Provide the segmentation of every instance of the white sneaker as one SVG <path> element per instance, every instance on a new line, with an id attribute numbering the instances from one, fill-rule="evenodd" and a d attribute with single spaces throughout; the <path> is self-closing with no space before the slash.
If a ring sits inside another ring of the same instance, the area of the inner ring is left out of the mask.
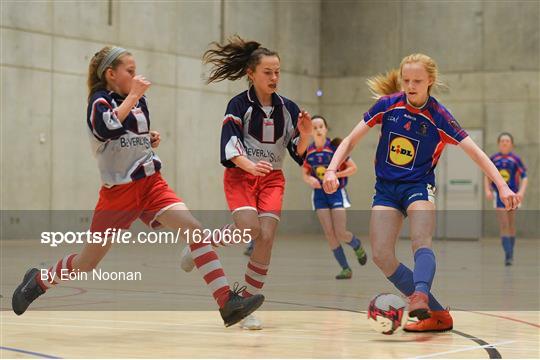
<path id="1" fill-rule="evenodd" d="M 262 328 L 262 324 L 260 320 L 252 314 L 250 314 L 240 322 L 240 327 L 241 325 L 242 329 L 249 330 L 261 330 Z"/>
<path id="2" fill-rule="evenodd" d="M 186 272 L 191 272 L 195 266 L 195 264 L 191 255 L 191 251 L 190 250 L 189 245 L 186 245 L 182 251 L 181 254 L 181 259 L 180 265 L 182 269 Z"/>

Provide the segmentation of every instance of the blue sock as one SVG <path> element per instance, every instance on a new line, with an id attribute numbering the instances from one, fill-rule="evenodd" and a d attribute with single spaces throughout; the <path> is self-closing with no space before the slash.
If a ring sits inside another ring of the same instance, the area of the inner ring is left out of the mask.
<path id="1" fill-rule="evenodd" d="M 349 266 L 342 248 L 343 247 L 339 246 L 338 247 L 332 250 L 334 255 L 334 256 L 339 264 L 343 269 L 349 268 Z"/>
<path id="2" fill-rule="evenodd" d="M 511 256 L 512 249 L 511 238 L 508 236 L 502 236 L 501 239 L 502 244 L 505 254 L 505 259 L 507 260 L 512 257 Z"/>
<path id="3" fill-rule="evenodd" d="M 436 265 L 435 256 L 432 250 L 428 248 L 420 248 L 415 252 L 414 256 L 415 264 L 413 273 L 413 277 L 415 289 L 415 291 L 419 291 L 423 292 L 427 295 L 429 295 L 434 276 L 435 275 Z"/>
<path id="4" fill-rule="evenodd" d="M 511 246 L 510 247 L 511 251 L 510 252 L 510 257 L 513 258 L 514 252 L 515 238 L 515 236 L 511 236 L 510 239 Z"/>
<path id="5" fill-rule="evenodd" d="M 402 292 L 406 296 L 411 296 L 415 289 L 413 279 L 413 272 L 408 268 L 404 265 L 400 263 L 400 264 L 396 270 L 388 279 L 393 283 L 396 288 Z M 431 310 L 444 310 L 444 308 L 434 297 L 430 292 L 429 297 L 429 306 Z"/>
<path id="6" fill-rule="evenodd" d="M 352 240 L 348 243 L 347 244 L 353 248 L 355 250 L 357 250 L 361 245 L 361 243 L 359 239 L 354 235 L 353 234 Z"/>

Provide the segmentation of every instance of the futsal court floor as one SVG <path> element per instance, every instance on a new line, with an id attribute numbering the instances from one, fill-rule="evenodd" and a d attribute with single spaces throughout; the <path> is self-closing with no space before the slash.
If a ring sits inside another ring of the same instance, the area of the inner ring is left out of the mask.
<path id="1" fill-rule="evenodd" d="M 64 283 L 37 300 L 23 316 L 16 316 L 11 310 L 11 294 L 29 266 L 45 267 L 64 255 L 61 249 L 42 252 L 33 251 L 35 241 L 5 240 L 1 242 L 0 358 L 170 358 L 509 358 L 540 358 L 539 263 L 539 239 L 518 239 L 514 267 L 504 267 L 499 239 L 483 239 L 479 241 L 434 241 L 438 264 L 433 292 L 443 304 L 450 306 L 454 321 L 454 331 L 434 334 L 418 334 L 399 332 L 393 335 L 378 334 L 371 329 L 366 318 L 366 311 L 370 298 L 381 292 L 398 293 L 370 260 L 363 268 L 356 261 L 351 250 L 344 248 L 353 271 L 353 279 L 335 281 L 334 276 L 339 270 L 323 237 L 279 235 L 273 253 L 272 262 L 264 293 L 267 300 L 256 314 L 261 318 L 265 329 L 258 331 L 243 330 L 238 326 L 225 328 L 206 286 L 196 271 L 185 273 L 178 267 L 181 245 L 143 247 L 115 246 L 100 264 L 102 269 L 142 271 L 142 281 L 74 281 Z M 241 246 L 219 249 L 220 258 L 231 283 L 242 280 L 247 260 Z M 409 240 L 399 240 L 397 257 L 408 266 L 412 264 Z M 364 240 L 368 254 L 371 249 Z"/>

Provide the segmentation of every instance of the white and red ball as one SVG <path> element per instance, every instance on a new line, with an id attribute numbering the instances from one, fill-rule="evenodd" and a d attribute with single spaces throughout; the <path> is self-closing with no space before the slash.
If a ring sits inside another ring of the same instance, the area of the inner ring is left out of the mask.
<path id="1" fill-rule="evenodd" d="M 384 293 L 376 296 L 370 301 L 368 312 L 368 321 L 375 331 L 387 335 L 391 335 L 404 325 L 407 319 L 406 309 L 407 303 L 400 297 L 393 294 Z"/>

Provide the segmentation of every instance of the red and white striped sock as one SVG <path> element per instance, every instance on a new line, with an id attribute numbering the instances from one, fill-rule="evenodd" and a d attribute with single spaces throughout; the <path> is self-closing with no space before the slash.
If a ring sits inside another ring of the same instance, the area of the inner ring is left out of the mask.
<path id="1" fill-rule="evenodd" d="M 268 271 L 269 265 L 261 264 L 250 260 L 247 265 L 245 276 L 246 288 L 242 295 L 244 297 L 248 297 L 260 293 L 265 282 Z"/>
<path id="2" fill-rule="evenodd" d="M 43 271 L 40 271 L 40 273 L 36 274 L 36 278 L 37 282 L 42 289 L 42 290 L 46 291 L 50 288 L 56 286 L 59 282 L 63 280 L 62 278 L 67 278 L 74 271 L 72 265 L 73 259 L 78 254 L 72 254 L 66 256 L 58 261 L 55 265 L 49 268 L 46 276 L 42 276 Z"/>
<path id="3" fill-rule="evenodd" d="M 211 290 L 213 296 L 218 304 L 219 308 L 222 308 L 229 299 L 229 294 L 230 288 L 223 269 L 217 254 L 210 245 L 202 243 L 197 243 L 195 244 L 190 244 L 190 249 L 193 260 L 197 268 L 203 277 L 204 280 Z"/>

